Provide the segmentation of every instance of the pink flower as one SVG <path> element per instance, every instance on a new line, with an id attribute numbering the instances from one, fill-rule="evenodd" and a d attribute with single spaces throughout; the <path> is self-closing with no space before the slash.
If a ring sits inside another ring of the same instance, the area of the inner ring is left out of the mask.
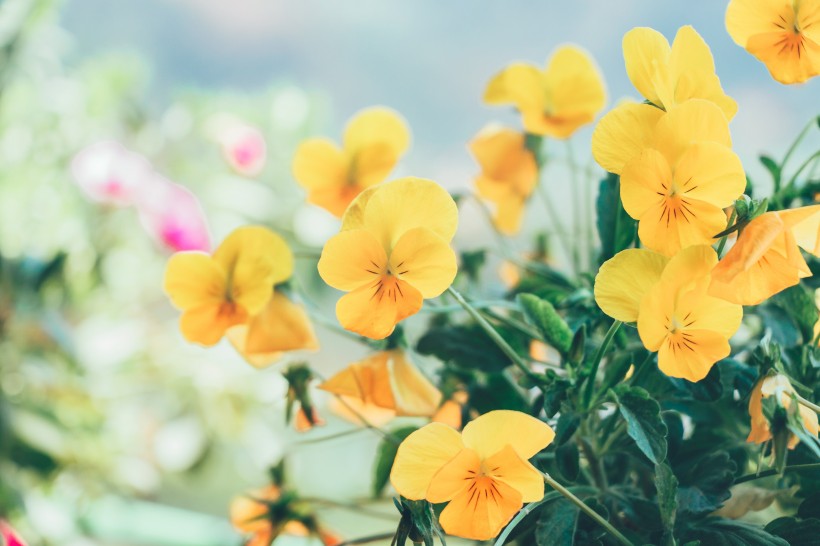
<path id="1" fill-rule="evenodd" d="M 193 250 L 210 251 L 210 236 L 204 211 L 195 195 L 183 186 L 173 183 L 158 175 L 154 175 L 150 186 L 136 203 L 143 226 L 155 239 L 173 251 Z"/>
<path id="2" fill-rule="evenodd" d="M 266 145 L 264 137 L 258 129 L 240 122 L 235 122 L 224 128 L 222 133 L 219 137 L 225 159 L 236 172 L 245 176 L 255 176 L 261 172 L 264 167 L 266 159 Z"/>
<path id="3" fill-rule="evenodd" d="M 76 183 L 91 200 L 116 206 L 132 205 L 152 174 L 152 168 L 147 159 L 127 149 L 115 141 L 102 141 L 84 148 L 74 158 L 71 164 L 71 172 Z"/>
<path id="4" fill-rule="evenodd" d="M 0 536 L 3 540 L 2 543 L 6 546 L 26 546 L 26 544 L 9 524 L 2 520 L 0 520 Z"/>

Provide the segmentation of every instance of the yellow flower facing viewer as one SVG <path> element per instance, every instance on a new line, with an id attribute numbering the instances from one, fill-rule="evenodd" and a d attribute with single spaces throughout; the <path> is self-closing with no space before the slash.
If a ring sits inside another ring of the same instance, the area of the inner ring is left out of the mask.
<path id="1" fill-rule="evenodd" d="M 762 443 L 772 439 L 772 435 L 769 422 L 763 412 L 763 399 L 774 396 L 779 406 L 788 410 L 792 402 L 792 396 L 795 392 L 788 378 L 782 374 L 764 376 L 756 385 L 751 392 L 749 404 L 749 412 L 751 419 L 751 429 L 746 442 L 755 443 Z M 805 429 L 816 437 L 820 431 L 817 414 L 809 408 L 799 405 L 798 410 Z M 791 434 L 788 443 L 788 449 L 794 449 L 800 440 L 796 435 Z"/>
<path id="2" fill-rule="evenodd" d="M 326 243 L 318 264 L 319 274 L 328 285 L 348 293 L 339 300 L 336 307 L 337 317 L 344 328 L 374 339 L 382 339 L 391 334 L 397 323 L 419 311 L 425 298 L 437 297 L 450 286 L 457 272 L 456 257 L 449 244 L 457 229 L 458 215 L 456 204 L 446 190 L 433 181 L 416 178 L 403 178 L 390 183 L 374 187 L 361 194 L 346 211 L 341 231 Z"/>
<path id="3" fill-rule="evenodd" d="M 783 84 L 802 83 L 820 74 L 820 0 L 730 0 L 725 17 L 727 31 L 735 42 L 764 63 L 774 79 Z"/>
<path id="4" fill-rule="evenodd" d="M 523 504 L 540 500 L 544 494 L 543 476 L 528 460 L 551 443 L 555 435 L 552 429 L 540 420 L 520 412 L 505 410 L 496 410 L 483 415 L 467 424 L 461 434 L 443 423 L 430 423 L 408 436 L 399 447 L 391 473 L 391 482 L 400 495 L 412 500 L 425 499 L 433 503 L 449 502 L 439 516 L 440 525 L 448 534 L 475 540 L 487 540 L 495 537 L 521 508 Z"/>
<path id="5" fill-rule="evenodd" d="M 726 95 L 715 72 L 714 60 L 709 47 L 698 33 L 690 25 L 679 28 L 671 48 L 665 36 L 650 28 L 641 27 L 630 30 L 623 38 L 623 51 L 627 74 L 635 87 L 649 102 L 665 110 L 693 98 L 705 99 L 717 105 L 730 121 L 738 110 L 735 101 Z"/>
<path id="6" fill-rule="evenodd" d="M 293 174 L 298 183 L 308 191 L 307 201 L 325 209 L 340 218 L 349 204 L 365 189 L 385 180 L 410 145 L 410 133 L 406 123 L 395 111 L 382 107 L 372 107 L 357 113 L 348 123 L 345 129 L 341 148 L 328 139 L 316 138 L 305 141 L 297 149 L 293 163 Z"/>
<path id="7" fill-rule="evenodd" d="M 767 212 L 752 220 L 742 231 L 735 244 L 715 268 L 712 274 L 711 293 L 729 301 L 744 305 L 755 305 L 788 287 L 798 284 L 800 279 L 811 276 L 811 271 L 800 252 L 800 248 L 820 257 L 820 204 L 789 210 Z"/>
<path id="8" fill-rule="evenodd" d="M 285 241 L 264 227 L 251 226 L 235 229 L 211 255 L 196 251 L 178 252 L 170 258 L 165 271 L 164 289 L 174 305 L 181 310 L 180 329 L 187 340 L 208 346 L 216 344 L 231 327 L 245 323 L 265 308 L 272 296 L 272 287 L 290 277 L 293 270 L 293 256 Z"/>
<path id="9" fill-rule="evenodd" d="M 469 145 L 470 150 L 480 165 L 482 173 L 474 180 L 479 196 L 493 203 L 495 207 L 493 222 L 500 232 L 509 235 L 515 234 L 520 230 L 525 204 L 535 188 L 538 176 L 538 169 L 534 155 L 526 146 L 524 134 L 510 129 L 494 126 L 489 126 L 481 131 Z"/>
<path id="10" fill-rule="evenodd" d="M 723 210 L 742 194 L 746 185 L 746 177 L 741 162 L 731 149 L 731 138 L 725 117 L 713 103 L 699 99 L 693 99 L 669 109 L 666 114 L 651 106 L 629 104 L 618 107 L 604 117 L 593 134 L 593 154 L 603 167 L 621 175 L 621 198 L 626 212 L 639 222 L 639 237 L 646 247 L 669 256 L 688 246 L 714 243 L 713 235 L 726 228 L 726 217 Z"/>
<path id="11" fill-rule="evenodd" d="M 371 404 L 377 407 L 394 411 L 396 416 L 431 416 L 437 411 L 442 397 L 441 393 L 418 369 L 409 359 L 405 351 L 398 349 L 379 352 L 347 367 L 320 385 L 319 389 L 362 402 L 364 407 Z"/>
<path id="12" fill-rule="evenodd" d="M 529 133 L 561 139 L 569 138 L 578 128 L 591 122 L 604 107 L 606 99 L 602 77 L 589 54 L 576 46 L 566 45 L 557 49 L 543 70 L 533 65 L 525 63 L 513 63 L 493 77 L 485 90 L 484 102 L 494 105 L 513 104 L 522 116 L 524 128 Z"/>
<path id="13" fill-rule="evenodd" d="M 739 328 L 742 317 L 742 307 L 708 294 L 711 277 L 710 272 L 717 262 L 717 253 L 706 244 L 686 248 L 671 258 L 643 249 L 624 250 L 603 264 L 595 280 L 595 298 L 604 313 L 618 320 L 637 323 L 639 335 L 646 349 L 658 353 L 658 367 L 667 375 L 696 382 L 704 378 L 715 363 L 729 355 L 731 351 L 728 340 Z"/>

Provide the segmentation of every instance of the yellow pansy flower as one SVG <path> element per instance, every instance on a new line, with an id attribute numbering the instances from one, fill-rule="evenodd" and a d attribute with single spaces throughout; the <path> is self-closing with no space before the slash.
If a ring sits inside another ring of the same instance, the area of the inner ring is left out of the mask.
<path id="1" fill-rule="evenodd" d="M 694 99 L 671 108 L 665 114 L 647 105 L 626 105 L 616 108 L 601 120 L 593 135 L 593 154 L 602 166 L 621 175 L 621 198 L 626 212 L 639 222 L 638 235 L 646 247 L 669 256 L 688 246 L 715 242 L 713 236 L 727 226 L 724 209 L 743 193 L 746 185 L 745 173 L 739 159 L 731 149 L 731 139 L 727 123 L 719 108 L 706 100 Z"/>
<path id="2" fill-rule="evenodd" d="M 351 399 L 355 399 L 366 405 L 371 404 L 380 408 L 391 410 L 398 416 L 431 416 L 437 411 L 442 397 L 441 393 L 419 370 L 410 360 L 404 350 L 394 349 L 377 353 L 350 365 L 320 385 L 320 389 Z"/>
<path id="3" fill-rule="evenodd" d="M 737 110 L 736 102 L 726 95 L 715 72 L 714 61 L 709 47 L 698 33 L 690 26 L 683 26 L 678 31 L 671 47 L 665 37 L 654 29 L 642 27 L 632 29 L 623 38 L 623 51 L 627 73 L 634 86 L 651 103 L 665 110 L 693 98 L 705 99 L 719 106 L 729 121 L 733 118 Z"/>
<path id="4" fill-rule="evenodd" d="M 712 273 L 711 293 L 729 301 L 744 305 L 755 305 L 788 287 L 798 284 L 800 279 L 811 276 L 811 271 L 800 252 L 800 248 L 820 257 L 820 204 L 790 210 L 767 212 L 752 220 L 742 231 L 735 244 L 715 268 Z"/>
<path id="5" fill-rule="evenodd" d="M 763 412 L 762 399 L 775 395 L 779 406 L 789 410 L 792 401 L 792 396 L 795 392 L 788 378 L 781 373 L 764 377 L 756 384 L 751 393 L 749 404 L 749 412 L 751 419 L 751 429 L 746 442 L 755 443 L 763 443 L 773 438 L 768 420 Z M 817 414 L 809 408 L 800 405 L 798 409 L 801 419 L 806 430 L 816 437 L 820 431 Z M 799 438 L 792 434 L 789 439 L 788 444 L 789 449 L 794 449 L 799 442 Z"/>
<path id="6" fill-rule="evenodd" d="M 616 319 L 628 322 L 637 322 L 639 336 L 647 349 L 658 353 L 658 367 L 667 375 L 695 382 L 704 378 L 715 363 L 730 354 L 729 339 L 739 328 L 742 317 L 742 307 L 708 294 L 712 268 L 717 264 L 717 255 L 711 247 L 704 245 L 687 247 L 670 259 L 646 249 L 632 249 L 621 252 L 602 266 L 595 280 L 595 298 L 603 312 Z"/>
<path id="7" fill-rule="evenodd" d="M 284 240 L 266 228 L 255 226 L 236 228 L 211 255 L 196 251 L 178 252 L 170 258 L 165 271 L 164 289 L 174 305 L 181 310 L 180 327 L 185 339 L 208 346 L 216 344 L 231 327 L 244 323 L 263 310 L 271 298 L 273 285 L 282 282 L 291 276 L 293 269 L 293 255 Z"/>
<path id="8" fill-rule="evenodd" d="M 820 73 L 820 0 L 731 0 L 726 11 L 726 28 L 734 41 L 765 64 L 774 79 L 785 84 L 791 84 L 804 82 Z"/>
<path id="9" fill-rule="evenodd" d="M 443 423 L 430 423 L 408 436 L 399 447 L 391 473 L 391 482 L 400 495 L 411 500 L 425 499 L 433 503 L 449 502 L 439 516 L 440 525 L 448 534 L 475 540 L 487 540 L 496 536 L 525 503 L 541 500 L 544 494 L 544 483 L 542 475 L 528 460 L 552 442 L 555 432 L 545 423 L 524 413 L 507 410 L 496 410 L 483 415 L 467 424 L 461 434 Z"/>
<path id="10" fill-rule="evenodd" d="M 578 128 L 591 122 L 604 107 L 606 99 L 602 78 L 590 55 L 576 46 L 567 45 L 556 49 L 544 70 L 528 63 L 514 63 L 495 75 L 485 90 L 484 101 L 492 105 L 513 104 L 522 116 L 525 130 L 529 133 L 563 139 L 569 138 Z"/>
<path id="11" fill-rule="evenodd" d="M 433 181 L 416 178 L 403 178 L 390 183 L 374 187 L 361 194 L 351 205 L 343 218 L 342 231 L 326 243 L 318 264 L 319 274 L 328 285 L 348 293 L 339 300 L 336 307 L 337 317 L 344 328 L 374 339 L 381 339 L 390 335 L 399 321 L 418 312 L 424 299 L 438 296 L 450 286 L 457 272 L 456 257 L 449 244 L 457 229 L 458 215 L 456 204 L 446 190 Z"/>
<path id="12" fill-rule="evenodd" d="M 384 107 L 372 107 L 357 113 L 348 123 L 345 129 L 341 148 L 330 140 L 322 138 L 309 139 L 298 147 L 293 162 L 293 174 L 298 183 L 308 191 L 307 201 L 325 209 L 337 217 L 341 217 L 348 205 L 365 189 L 385 180 L 409 146 L 410 134 L 406 123 L 397 112 Z"/>
<path id="13" fill-rule="evenodd" d="M 535 188 L 538 177 L 538 168 L 534 155 L 526 146 L 524 134 L 507 128 L 490 126 L 482 130 L 475 139 L 470 142 L 469 148 L 481 167 L 482 173 L 474 180 L 479 196 L 495 204 L 493 221 L 499 232 L 509 235 L 517 233 L 520 229 L 525 204 Z"/>

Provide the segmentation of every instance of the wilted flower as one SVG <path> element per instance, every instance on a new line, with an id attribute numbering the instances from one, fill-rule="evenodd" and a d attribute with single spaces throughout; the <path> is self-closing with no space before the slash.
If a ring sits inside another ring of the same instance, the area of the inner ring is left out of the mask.
<path id="1" fill-rule="evenodd" d="M 604 106 L 606 98 L 602 78 L 589 55 L 579 47 L 566 45 L 556 50 L 543 70 L 533 65 L 524 63 L 514 63 L 495 75 L 485 90 L 484 101 L 492 105 L 513 104 L 522 116 L 524 128 L 527 132 L 562 139 L 569 138 L 578 128 L 591 122 Z"/>
<path id="2" fill-rule="evenodd" d="M 151 189 L 153 170 L 148 160 L 140 155 L 130 151 L 116 141 L 101 141 L 83 149 L 72 159 L 71 172 L 76 183 L 87 196 L 94 201 L 117 206 L 127 206 L 135 203 L 144 191 Z"/>
<path id="3" fill-rule="evenodd" d="M 391 482 L 400 494 L 410 500 L 425 499 L 433 503 L 449 502 L 438 518 L 442 527 L 448 534 L 479 541 L 494 538 L 522 507 L 524 503 L 541 500 L 544 494 L 543 476 L 528 460 L 551 443 L 555 435 L 552 429 L 540 420 L 523 413 L 506 410 L 496 410 L 483 415 L 467 424 L 461 434 L 446 425 L 439 423 L 428 424 L 407 437 L 399 447 L 391 473 Z"/>
<path id="4" fill-rule="evenodd" d="M 337 217 L 341 217 L 348 205 L 364 190 L 385 180 L 409 146 L 410 134 L 405 121 L 393 110 L 382 107 L 372 107 L 357 113 L 348 123 L 345 129 L 342 149 L 328 139 L 316 138 L 305 141 L 298 147 L 293 163 L 293 174 L 298 183 L 308 191 L 307 201 L 325 209 Z"/>
<path id="5" fill-rule="evenodd" d="M 205 214 L 196 196 L 188 189 L 178 184 L 173 183 L 157 175 L 152 175 L 149 185 L 136 202 L 141 222 L 148 233 L 167 248 L 175 252 L 193 250 L 210 251 L 210 235 Z"/>
<path id="6" fill-rule="evenodd" d="M 468 146 L 481 167 L 482 172 L 475 180 L 479 196 L 493 203 L 495 207 L 493 221 L 499 232 L 510 235 L 517 233 L 520 228 L 525 204 L 535 188 L 538 177 L 538 168 L 534 155 L 526 146 L 525 134 L 502 127 L 490 126 L 481 131 Z"/>
<path id="7" fill-rule="evenodd" d="M 751 419 L 751 430 L 746 442 L 761 443 L 772 439 L 772 434 L 768 420 L 763 412 L 763 399 L 774 396 L 778 406 L 788 410 L 793 402 L 792 397 L 795 392 L 788 378 L 782 374 L 764 376 L 755 386 L 750 396 L 749 407 L 749 412 Z M 816 437 L 820 431 L 817 414 L 809 408 L 799 405 L 798 409 L 804 428 Z M 796 435 L 791 434 L 788 441 L 788 449 L 794 449 L 800 440 Z"/>
<path id="8" fill-rule="evenodd" d="M 734 41 L 765 64 L 774 79 L 785 84 L 801 83 L 806 81 L 820 73 L 820 2 L 813 0 L 770 1 L 752 0 L 731 0 L 726 11 L 726 28 Z"/>
<path id="9" fill-rule="evenodd" d="M 455 254 L 449 245 L 458 224 L 458 210 L 451 196 L 435 182 L 417 178 L 404 178 L 371 189 L 362 194 L 351 204 L 343 219 L 342 231 L 326 243 L 318 264 L 319 273 L 326 283 L 335 288 L 349 292 L 338 301 L 336 308 L 337 317 L 344 328 L 374 339 L 382 339 L 391 334 L 397 323 L 419 311 L 425 298 L 437 297 L 451 285 L 457 270 Z"/>
<path id="10" fill-rule="evenodd" d="M 251 177 L 257 175 L 263 170 L 266 160 L 266 143 L 263 134 L 256 128 L 240 122 L 236 122 L 227 125 L 218 136 L 225 159 L 234 170 L 240 174 Z"/>
<path id="11" fill-rule="evenodd" d="M 745 305 L 755 305 L 790 286 L 797 285 L 800 279 L 811 276 L 811 272 L 798 247 L 820 257 L 820 204 L 790 210 L 767 212 L 752 220 L 742 231 L 735 244 L 715 268 L 712 274 L 711 293 L 729 301 Z"/>

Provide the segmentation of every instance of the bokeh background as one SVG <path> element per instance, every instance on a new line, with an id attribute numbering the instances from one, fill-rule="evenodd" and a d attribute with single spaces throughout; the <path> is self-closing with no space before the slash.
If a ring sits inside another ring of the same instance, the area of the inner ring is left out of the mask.
<path id="1" fill-rule="evenodd" d="M 356 2 L 309 0 L 1 0 L 0 5 L 0 317 L 0 397 L 8 457 L 0 460 L 0 498 L 30 543 L 66 546 L 118 545 L 219 546 L 241 543 L 227 521 L 227 506 L 234 494 L 266 484 L 267 468 L 287 453 L 289 478 L 303 495 L 329 501 L 316 503 L 328 525 L 348 538 L 392 529 L 396 522 L 390 501 L 365 501 L 374 515 L 343 506 L 368 497 L 377 437 L 364 430 L 319 443 L 315 440 L 353 427 L 323 409 L 328 425 L 300 436 L 284 423 L 285 383 L 276 368 L 254 371 L 226 344 L 207 350 L 185 343 L 176 326 L 176 314 L 160 290 L 168 251 L 146 234 L 133 210 L 108 208 L 89 202 L 73 182 L 69 167 L 72 158 L 88 144 L 111 138 L 146 156 L 160 174 L 190 189 L 201 199 L 215 243 L 240 224 L 272 224 L 309 257 L 337 227 L 335 219 L 304 201 L 290 174 L 290 159 L 300 139 L 321 134 L 338 140 L 348 117 L 363 107 L 379 104 L 401 111 L 413 130 L 413 146 L 395 173 L 432 178 L 453 191 L 468 191 L 477 168 L 464 146 L 487 122 L 518 124 L 513 112 L 482 105 L 483 87 L 493 74 L 514 59 L 542 63 L 557 45 L 579 43 L 594 56 L 606 81 L 609 105 L 636 94 L 626 76 L 620 49 L 621 36 L 634 26 L 652 26 L 671 38 L 679 26 L 690 23 L 710 43 L 724 88 L 740 105 L 732 125 L 735 147 L 755 184 L 765 192 L 769 182 L 756 157 L 762 152 L 780 158 L 820 103 L 818 82 L 786 88 L 768 77 L 765 67 L 732 42 L 723 25 L 724 2 L 473 0 L 360 0 Z M 266 169 L 252 178 L 235 175 L 224 161 L 214 132 L 227 114 L 260 128 L 268 144 Z M 319 325 L 320 354 L 296 355 L 327 375 L 366 353 L 367 349 Z M 489 231 L 478 209 L 465 207 L 455 245 L 463 250 L 487 245 Z M 297 275 L 331 317 L 335 294 L 322 288 L 310 258 L 299 261 Z M 555 144 L 554 154 L 590 164 L 589 127 L 574 136 L 569 148 Z M 547 172 L 550 195 L 559 203 L 568 200 L 570 179 L 560 167 Z M 529 233 L 544 228 L 539 213 L 528 216 L 524 235 L 512 244 L 526 249 Z M 489 293 L 501 291 L 497 280 L 489 279 Z"/>

